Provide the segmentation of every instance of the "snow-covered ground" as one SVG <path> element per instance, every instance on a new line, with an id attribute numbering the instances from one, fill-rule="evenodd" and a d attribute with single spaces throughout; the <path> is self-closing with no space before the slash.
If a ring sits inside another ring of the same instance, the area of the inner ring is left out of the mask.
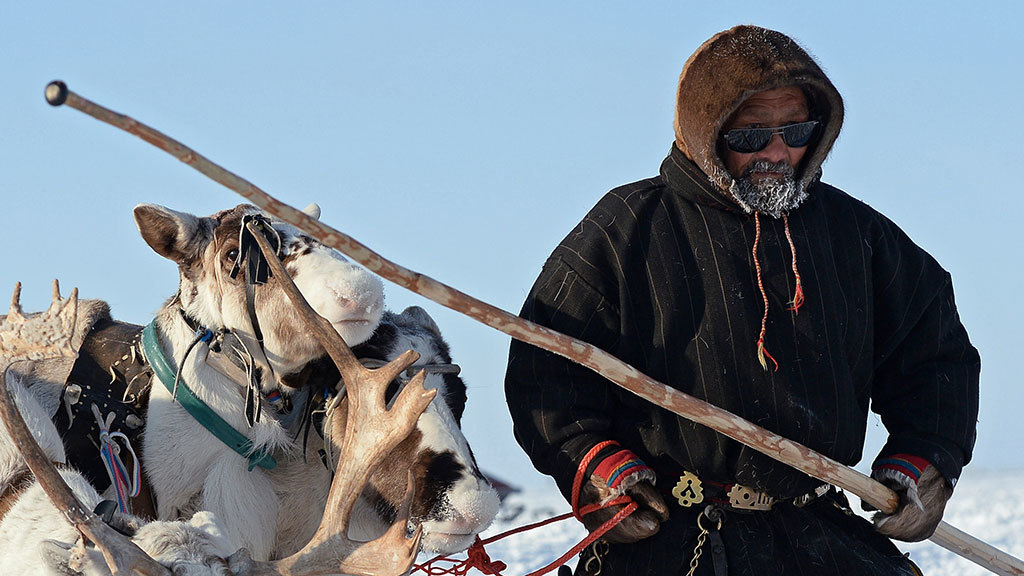
<path id="1" fill-rule="evenodd" d="M 1024 558 L 1024 472 L 995 472 L 975 471 L 968 468 L 947 508 L 945 522 L 1019 558 Z M 487 552 L 492 560 L 499 560 L 507 564 L 507 569 L 502 571 L 503 576 L 521 576 L 546 565 L 567 551 L 586 535 L 584 528 L 574 520 L 570 519 L 504 539 L 487 546 Z M 486 538 L 513 528 L 567 512 L 569 508 L 553 486 L 549 488 L 537 488 L 510 495 L 505 501 L 497 522 L 481 537 Z M 912 544 L 898 543 L 920 566 L 927 576 L 967 576 L 991 574 L 980 567 L 930 542 Z M 859 511 L 859 501 L 851 496 L 851 504 Z"/>

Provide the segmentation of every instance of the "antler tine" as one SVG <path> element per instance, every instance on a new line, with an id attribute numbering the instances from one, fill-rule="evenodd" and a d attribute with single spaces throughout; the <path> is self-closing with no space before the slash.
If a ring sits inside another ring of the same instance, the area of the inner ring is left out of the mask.
<path id="1" fill-rule="evenodd" d="M 60 288 L 59 284 L 59 280 L 55 278 L 52 284 L 52 305 L 61 301 Z"/>
<path id="2" fill-rule="evenodd" d="M 385 387 L 392 381 L 415 364 L 420 357 L 419 353 L 411 349 L 406 351 L 391 361 L 384 365 L 372 370 L 358 363 L 358 372 L 362 374 L 375 374 L 374 378 L 378 379 L 383 382 Z M 355 374 L 350 374 L 350 378 L 358 383 L 362 379 Z M 385 389 L 381 388 L 379 396 L 383 403 Z"/>
<path id="3" fill-rule="evenodd" d="M 22 286 L 20 281 L 16 283 L 11 301 L 8 316 L 9 321 L 24 321 L 24 317 L 20 302 L 20 298 Z"/>
<path id="4" fill-rule="evenodd" d="M 397 576 L 407 573 L 417 554 L 422 536 L 422 526 L 417 526 L 411 538 L 406 537 L 407 520 L 410 514 L 414 488 L 413 475 L 411 469 L 407 474 L 407 488 L 398 512 L 398 520 L 379 538 L 352 551 L 344 560 L 343 565 L 344 573 L 365 576 Z"/>
<path id="5" fill-rule="evenodd" d="M 372 576 L 396 576 L 407 573 L 417 555 L 421 533 L 418 527 L 411 538 L 405 538 L 414 489 L 411 471 L 408 476 L 406 491 L 395 521 L 383 536 L 370 542 L 357 542 L 347 539 L 347 526 L 353 508 L 375 465 L 390 453 L 413 429 L 419 416 L 436 394 L 436 390 L 425 390 L 422 385 L 425 375 L 422 371 L 399 392 L 392 408 L 388 410 L 375 398 L 388 383 L 381 378 L 382 370 L 370 371 L 369 378 L 348 387 L 348 410 L 332 410 L 328 417 L 332 423 L 329 442 L 338 443 L 337 430 L 345 429 L 339 466 L 331 487 L 323 519 L 312 540 L 296 554 L 272 564 L 254 563 L 251 575 L 276 574 L 294 576 L 309 576 L 341 573 Z"/>

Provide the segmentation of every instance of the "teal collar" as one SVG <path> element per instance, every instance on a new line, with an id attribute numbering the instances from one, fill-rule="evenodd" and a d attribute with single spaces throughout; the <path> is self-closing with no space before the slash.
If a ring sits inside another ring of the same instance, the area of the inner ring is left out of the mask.
<path id="1" fill-rule="evenodd" d="M 178 379 L 178 389 L 175 395 L 174 388 L 176 371 L 163 353 L 159 343 L 154 320 L 145 327 L 142 334 L 142 341 L 145 354 L 157 377 L 172 394 L 177 402 L 198 422 L 221 441 L 249 461 L 250 472 L 256 465 L 268 470 L 275 468 L 277 463 L 273 457 L 264 451 L 253 451 L 253 442 L 235 429 L 195 395 L 183 380 Z"/>

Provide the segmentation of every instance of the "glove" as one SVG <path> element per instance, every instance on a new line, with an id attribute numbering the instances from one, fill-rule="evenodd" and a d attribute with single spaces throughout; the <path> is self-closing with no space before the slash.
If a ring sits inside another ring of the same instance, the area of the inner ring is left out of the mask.
<path id="1" fill-rule="evenodd" d="M 653 485 L 656 478 L 654 472 L 629 450 L 619 450 L 604 458 L 581 488 L 579 503 L 580 510 L 594 503 L 604 504 L 624 494 L 630 496 L 639 507 L 602 537 L 610 543 L 632 543 L 658 533 L 661 522 L 668 520 L 668 509 L 664 501 Z M 625 506 L 625 504 L 598 510 L 583 516 L 582 520 L 588 531 L 593 532 Z"/>
<path id="2" fill-rule="evenodd" d="M 952 488 L 939 471 L 926 460 L 912 455 L 899 454 L 876 461 L 872 473 L 872 477 L 895 491 L 899 497 L 899 506 L 894 514 L 876 513 L 872 519 L 878 532 L 888 537 L 909 542 L 915 542 L 925 540 L 933 534 L 943 515 L 946 504 L 952 493 Z"/>

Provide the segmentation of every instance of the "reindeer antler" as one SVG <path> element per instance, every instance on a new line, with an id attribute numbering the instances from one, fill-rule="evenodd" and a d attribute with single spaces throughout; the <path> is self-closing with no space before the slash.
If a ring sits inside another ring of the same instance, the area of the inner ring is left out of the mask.
<path id="1" fill-rule="evenodd" d="M 114 576 L 136 573 L 146 576 L 170 576 L 170 572 L 147 555 L 132 542 L 105 524 L 100 518 L 83 507 L 38 444 L 22 418 L 6 384 L 6 372 L 14 362 L 78 357 L 72 342 L 77 314 L 77 289 L 73 289 L 68 299 L 61 298 L 56 279 L 53 285 L 53 298 L 49 309 L 42 313 L 25 316 L 20 305 L 21 283 L 16 284 L 8 316 L 0 319 L 0 416 L 13 440 L 20 447 L 27 464 L 44 491 L 56 507 L 63 511 L 68 521 L 100 549 Z"/>
<path id="2" fill-rule="evenodd" d="M 362 366 L 330 323 L 314 311 L 299 291 L 264 236 L 249 223 L 250 231 L 267 258 L 275 279 L 336 365 L 346 385 L 349 411 L 337 410 L 341 396 L 335 398 L 328 410 L 325 432 L 333 452 L 340 445 L 340 456 L 322 522 L 312 540 L 296 554 L 275 562 L 253 562 L 243 553 L 230 558 L 231 565 L 239 574 L 305 576 L 336 573 L 378 575 L 400 575 L 409 571 L 418 549 L 421 532 L 418 527 L 412 538 L 405 537 L 413 493 L 412 474 L 408 476 L 406 493 L 396 521 L 382 537 L 367 543 L 348 540 L 347 530 L 353 507 L 375 466 L 411 432 L 420 415 L 434 398 L 436 391 L 423 389 L 425 374 L 421 371 L 401 390 L 390 409 L 385 407 L 385 391 L 389 383 L 418 360 L 418 353 L 408 351 L 381 368 L 369 369 Z M 344 430 L 344 437 L 339 439 L 339 430 Z"/>
<path id="3" fill-rule="evenodd" d="M 0 366 L 7 367 L 16 361 L 29 361 L 63 357 L 76 358 L 78 353 L 74 348 L 72 342 L 77 315 L 77 288 L 73 289 L 68 299 L 61 299 L 58 280 L 54 280 L 52 303 L 47 311 L 27 317 L 23 313 L 20 303 L 21 283 L 16 283 L 8 315 L 0 321 Z"/>

